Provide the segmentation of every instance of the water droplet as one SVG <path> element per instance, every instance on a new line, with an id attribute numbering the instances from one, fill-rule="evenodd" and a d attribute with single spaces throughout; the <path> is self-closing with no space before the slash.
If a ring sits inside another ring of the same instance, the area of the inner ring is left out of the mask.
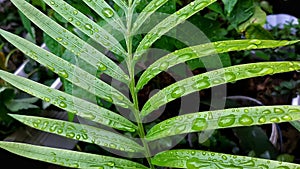
<path id="1" fill-rule="evenodd" d="M 180 58 L 182 60 L 186 60 L 184 61 L 188 60 L 193 57 L 193 54 L 189 53 L 184 53 L 186 54 L 183 54 L 177 57 Z"/>
<path id="2" fill-rule="evenodd" d="M 74 21 L 73 20 L 73 17 L 69 17 L 68 20 L 70 22 Z"/>
<path id="3" fill-rule="evenodd" d="M 118 146 L 116 144 L 112 143 L 110 144 L 109 145 L 110 148 L 114 148 L 114 149 Z"/>
<path id="4" fill-rule="evenodd" d="M 111 161 L 106 164 L 111 167 L 115 166 L 115 163 Z"/>
<path id="5" fill-rule="evenodd" d="M 68 78 L 69 75 L 68 74 L 65 70 L 61 70 L 63 71 L 58 72 L 58 75 L 64 78 Z"/>
<path id="6" fill-rule="evenodd" d="M 227 127 L 233 125 L 235 121 L 235 115 L 231 114 L 226 116 L 221 116 L 218 120 L 218 125 L 221 127 Z"/>
<path id="7" fill-rule="evenodd" d="M 206 7 L 208 3 L 204 1 L 202 2 L 201 2 L 193 8 L 195 11 L 201 10 L 202 8 Z"/>
<path id="8" fill-rule="evenodd" d="M 89 30 L 93 30 L 91 29 L 93 28 L 91 24 L 85 24 L 84 28 L 85 26 L 85 29 Z"/>
<path id="9" fill-rule="evenodd" d="M 292 119 L 292 117 L 288 115 L 285 115 L 281 117 L 282 120 L 287 121 L 291 121 Z"/>
<path id="10" fill-rule="evenodd" d="M 274 112 L 277 114 L 281 114 L 284 113 L 284 110 L 280 108 L 274 108 Z"/>
<path id="11" fill-rule="evenodd" d="M 74 10 L 73 13 L 75 15 L 79 14 L 78 13 L 78 10 Z"/>
<path id="12" fill-rule="evenodd" d="M 75 137 L 75 133 L 71 132 L 67 132 L 69 133 L 66 133 L 66 137 L 70 138 L 74 138 Z"/>
<path id="13" fill-rule="evenodd" d="M 111 18 L 114 14 L 112 10 L 108 8 L 104 8 L 102 11 L 102 13 L 105 17 L 110 18 Z"/>
<path id="14" fill-rule="evenodd" d="M 267 114 L 271 114 L 271 111 L 269 110 L 264 110 L 262 113 L 262 114 L 267 115 Z"/>
<path id="15" fill-rule="evenodd" d="M 276 123 L 280 122 L 280 119 L 277 117 L 271 117 L 270 120 L 270 122 Z"/>
<path id="16" fill-rule="evenodd" d="M 68 105 L 64 102 L 62 100 L 59 104 L 59 107 L 64 108 L 68 107 L 66 106 Z"/>
<path id="17" fill-rule="evenodd" d="M 210 86 L 210 82 L 208 81 L 208 77 L 204 77 L 203 79 L 199 80 L 192 85 L 193 88 L 197 90 L 205 89 L 206 88 Z"/>
<path id="18" fill-rule="evenodd" d="M 195 118 L 197 119 L 193 120 L 192 125 L 192 129 L 198 131 L 200 131 L 204 130 L 208 127 L 208 123 L 207 123 L 206 119 L 202 118 Z"/>
<path id="19" fill-rule="evenodd" d="M 176 98 L 180 97 L 184 94 L 185 90 L 185 88 L 181 86 L 176 87 L 173 91 L 172 90 L 171 97 Z"/>
<path id="20" fill-rule="evenodd" d="M 247 50 L 256 49 L 258 48 L 256 45 L 252 44 L 250 45 L 246 48 Z"/>
<path id="21" fill-rule="evenodd" d="M 190 6 L 194 6 L 195 4 L 196 3 L 192 2 L 191 1 Z"/>
<path id="22" fill-rule="evenodd" d="M 44 101 L 49 102 L 51 101 L 51 99 L 47 97 L 46 98 L 45 96 Z"/>
<path id="23" fill-rule="evenodd" d="M 253 39 L 249 41 L 249 42 L 253 44 L 258 45 L 262 43 L 262 41 L 257 39 Z"/>
<path id="24" fill-rule="evenodd" d="M 181 125 L 181 126 L 175 128 L 175 132 L 178 133 L 180 133 L 186 129 L 186 126 L 185 125 Z"/>
<path id="25" fill-rule="evenodd" d="M 198 169 L 205 168 L 209 168 L 209 167 L 211 164 L 211 162 L 198 159 L 199 158 L 191 158 L 187 160 L 186 165 L 188 169 Z"/>
<path id="26" fill-rule="evenodd" d="M 87 112 L 89 113 L 84 113 L 80 115 L 82 117 L 89 120 L 93 120 L 97 117 L 92 113 Z"/>
<path id="27" fill-rule="evenodd" d="M 236 76 L 235 73 L 231 72 L 225 72 L 224 76 L 225 76 L 226 81 L 227 81 L 231 82 L 236 80 Z"/>
<path id="28" fill-rule="evenodd" d="M 227 156 L 225 155 L 220 156 L 223 158 L 221 159 L 227 160 Z"/>
<path id="29" fill-rule="evenodd" d="M 239 119 L 239 123 L 243 125 L 251 125 L 253 122 L 253 120 L 250 116 L 246 115 L 242 115 Z"/>
<path id="30" fill-rule="evenodd" d="M 82 25 L 81 24 L 81 22 L 77 21 L 75 24 L 78 26 Z M 73 51 L 73 53 L 74 53 L 74 52 Z"/>
<path id="31" fill-rule="evenodd" d="M 55 2 L 53 1 L 50 2 L 51 5 L 55 5 Z"/>
<path id="32" fill-rule="evenodd" d="M 55 39 L 59 42 L 60 42 L 64 39 L 60 37 L 59 37 Z"/>
<path id="33" fill-rule="evenodd" d="M 104 71 L 108 68 L 102 63 L 98 63 L 97 65 L 99 70 L 102 71 Z"/>
<path id="34" fill-rule="evenodd" d="M 162 62 L 159 67 L 160 70 L 163 71 L 167 69 L 169 65 L 169 63 L 167 62 Z"/>
<path id="35" fill-rule="evenodd" d="M 247 70 L 247 72 L 251 73 L 252 74 L 259 74 L 263 75 L 268 74 L 273 74 L 274 71 L 273 68 L 267 67 L 262 68 L 264 67 L 255 67 L 257 68 L 252 68 Z"/>
<path id="36" fill-rule="evenodd" d="M 259 116 L 258 122 L 261 123 L 265 123 L 266 121 L 266 117 L 265 116 L 261 116 L 260 118 Z"/>

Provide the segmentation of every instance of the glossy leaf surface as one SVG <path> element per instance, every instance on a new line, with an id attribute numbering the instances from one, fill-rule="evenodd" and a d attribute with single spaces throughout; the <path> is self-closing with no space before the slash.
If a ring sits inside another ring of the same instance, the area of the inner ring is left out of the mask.
<path id="1" fill-rule="evenodd" d="M 152 162 L 154 165 L 168 167 L 176 168 L 199 169 L 209 168 L 216 169 L 260 169 L 258 168 L 265 169 L 300 169 L 300 165 L 291 163 L 276 161 L 272 160 L 255 158 L 251 157 L 243 156 L 232 155 L 220 153 L 211 152 L 198 150 L 193 150 L 184 149 L 180 150 L 173 150 L 162 152 L 156 155 L 152 158 Z"/>
<path id="2" fill-rule="evenodd" d="M 163 89 L 158 92 L 147 101 L 142 109 L 141 114 L 143 117 L 149 114 L 153 111 L 157 109 L 161 106 L 167 103 L 176 99 L 194 92 L 213 87 L 222 84 L 248 78 L 274 74 L 279 73 L 294 71 L 300 69 L 300 62 L 294 62 L 285 61 L 281 62 L 261 62 L 257 63 L 243 64 L 215 70 L 211 71 L 188 78 L 177 82 Z"/>
<path id="3" fill-rule="evenodd" d="M 214 111 L 207 111 L 203 112 L 191 113 L 174 117 L 161 122 L 150 129 L 145 138 L 150 141 L 152 140 L 159 139 L 164 137 L 182 134 L 207 130 L 225 128 L 229 128 L 243 126 L 261 125 L 265 124 L 286 122 L 294 120 L 300 120 L 300 106 L 292 106 L 287 105 L 283 106 L 266 106 L 248 107 L 227 109 Z"/>
<path id="4" fill-rule="evenodd" d="M 128 138 L 118 134 L 88 125 L 71 122 L 40 117 L 11 114 L 9 115 L 27 125 L 36 129 L 55 134 L 60 135 L 72 139 L 85 142 L 91 143 L 102 146 L 122 151 L 133 152 L 142 152 L 143 148 L 139 144 Z"/>
<path id="5" fill-rule="evenodd" d="M 282 41 L 270 40 L 247 39 L 243 40 L 233 40 L 221 41 L 203 44 L 182 49 L 169 54 L 159 59 L 149 66 L 141 76 L 136 86 L 139 91 L 146 84 L 154 77 L 160 73 L 178 64 L 183 63 L 190 60 L 207 56 L 212 55 L 218 53 L 224 53 L 233 51 L 246 50 L 251 50 L 268 48 L 272 48 L 289 45 L 299 42 L 300 41 Z"/>
<path id="6" fill-rule="evenodd" d="M 134 132 L 137 127 L 132 123 L 124 117 L 90 102 L 84 100 L 65 93 L 61 91 L 51 88 L 33 81 L 27 79 L 23 77 L 16 76 L 13 74 L 0 70 L 0 77 L 4 80 L 16 87 L 25 92 L 41 99 L 69 112 L 71 112 L 86 119 L 112 127 L 117 129 Z"/>
<path id="7" fill-rule="evenodd" d="M 106 156 L 92 154 L 90 153 L 85 153 L 81 152 L 62 149 L 39 146 L 22 143 L 0 141 L 0 147 L 6 150 L 16 154 L 21 155 L 25 157 L 50 163 L 68 167 L 73 168 L 85 168 L 110 169 L 114 168 L 127 169 L 146 169 L 148 168 L 138 163 L 133 162 L 128 160 Z"/>

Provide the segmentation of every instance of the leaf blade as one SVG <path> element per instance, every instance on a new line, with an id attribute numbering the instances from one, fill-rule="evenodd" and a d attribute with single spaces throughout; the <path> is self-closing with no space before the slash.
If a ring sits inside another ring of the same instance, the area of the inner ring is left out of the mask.
<path id="1" fill-rule="evenodd" d="M 53 54 L 22 38 L 6 31 L 0 29 L 0 34 L 7 40 L 19 49 L 28 56 L 34 60 L 48 67 L 52 71 L 71 82 L 76 85 L 84 89 L 93 94 L 111 102 L 117 105 L 127 108 L 132 106 L 132 104 L 127 97 L 126 97 L 120 92 L 111 86 L 102 81 L 94 76 L 66 61 Z"/>
<path id="2" fill-rule="evenodd" d="M 218 53 L 224 53 L 232 51 L 243 50 L 251 50 L 267 48 L 271 48 L 289 45 L 300 42 L 298 41 L 282 41 L 270 40 L 246 39 L 244 40 L 233 40 L 221 41 L 210 43 L 203 44 L 182 49 L 169 54 L 159 59 L 149 66 L 141 76 L 136 86 L 137 90 L 139 90 L 154 77 L 159 74 L 159 73 L 180 63 L 183 63 L 190 60 L 207 56 L 212 55 Z M 168 63 L 163 66 L 162 68 L 163 63 Z"/>
<path id="3" fill-rule="evenodd" d="M 10 114 L 10 116 L 24 124 L 39 130 L 55 134 L 72 139 L 89 143 L 92 143 L 97 145 L 122 151 L 133 152 L 142 152 L 143 148 L 138 144 L 134 141 L 124 136 L 108 131 L 98 128 L 82 124 L 71 122 L 41 117 L 30 116 L 24 115 Z"/>
<path id="4" fill-rule="evenodd" d="M 127 32 L 126 31 L 126 29 L 122 21 L 115 10 L 108 4 L 104 1 L 106 0 L 91 1 L 87 0 L 83 0 L 84 2 L 108 23 L 116 29 L 123 33 Z M 114 0 L 115 3 L 126 12 L 127 12 L 128 5 L 121 0 Z"/>
<path id="5" fill-rule="evenodd" d="M 202 131 L 206 130 L 219 129 L 223 128 L 245 126 L 260 125 L 265 124 L 286 122 L 300 119 L 300 106 L 282 105 L 277 106 L 262 106 L 250 107 L 234 108 L 221 110 L 192 113 L 187 114 L 168 119 L 156 125 L 150 129 L 145 138 L 150 141 L 170 136 L 187 133 Z"/>
<path id="6" fill-rule="evenodd" d="M 148 18 L 158 9 L 163 5 L 169 1 L 167 0 L 152 0 L 142 11 L 138 16 L 134 24 L 133 25 L 132 31 L 133 29 L 133 34 L 140 28 L 147 19 Z"/>
<path id="7" fill-rule="evenodd" d="M 141 111 L 141 116 L 144 117 L 161 106 L 180 97 L 184 96 L 191 93 L 205 89 L 222 84 L 248 78 L 267 75 L 292 71 L 299 70 L 300 68 L 300 62 L 295 61 L 295 62 L 284 61 L 282 62 L 262 62 L 246 64 L 231 66 L 226 68 L 214 70 L 185 79 L 177 82 L 161 90 L 149 99 L 144 105 Z"/>
<path id="8" fill-rule="evenodd" d="M 67 3 L 61 0 L 56 0 L 55 3 L 51 0 L 44 0 L 45 4 L 46 3 L 63 17 L 67 20 L 73 25 L 94 40 L 107 48 L 118 54 L 124 58 L 126 57 L 126 53 L 125 51 L 120 44 L 114 37 L 101 27 L 89 18 L 73 7 Z M 78 26 L 79 23 L 83 23 L 79 25 Z"/>
<path id="9" fill-rule="evenodd" d="M 103 54 L 96 49 L 79 38 L 67 30 L 38 10 L 34 7 L 28 3 L 24 1 L 12 0 L 11 2 L 28 18 L 40 28 L 50 36 L 57 41 L 63 46 L 68 49 L 91 65 L 96 68 L 102 69 L 103 65 L 106 67 L 104 72 L 112 77 L 125 83 L 127 83 L 129 79 L 128 75 L 125 74 L 121 68 Z"/>
<path id="10" fill-rule="evenodd" d="M 190 169 L 199 168 L 234 168 L 238 169 L 245 168 L 279 168 L 284 167 L 282 168 L 298 169 L 300 166 L 299 164 L 290 163 L 266 159 L 258 158 L 243 156 L 232 155 L 228 154 L 211 152 L 207 151 L 198 150 L 180 149 L 175 150 L 171 150 L 162 152 L 157 154 L 153 157 L 151 162 L 155 165 L 176 168 L 186 168 Z"/>
<path id="11" fill-rule="evenodd" d="M 164 34 L 176 26 L 184 21 L 191 16 L 203 9 L 211 4 L 217 0 L 195 0 L 178 11 L 168 17 L 155 26 L 152 30 L 149 31 L 145 37 L 140 43 L 137 48 L 134 57 L 134 61 L 138 61 L 141 57 L 152 44 L 159 38 Z"/>
<path id="12" fill-rule="evenodd" d="M 130 169 L 148 169 L 148 168 L 138 163 L 133 162 L 128 160 L 112 157 L 81 152 L 62 149 L 45 147 L 22 143 L 0 141 L 0 147 L 6 150 L 11 152 L 25 157 L 42 161 L 63 166 L 74 168 L 102 168 L 100 167 L 107 168 L 111 168 L 110 166 L 112 165 L 123 168 L 125 166 Z"/>
<path id="13" fill-rule="evenodd" d="M 23 91 L 29 94 L 39 98 L 69 112 L 71 112 L 86 119 L 108 126 L 121 130 L 126 131 L 134 132 L 138 127 L 132 123 L 124 117 L 104 108 L 100 107 L 97 105 L 84 100 L 65 93 L 60 91 L 41 84 L 35 82 L 22 77 L 17 76 L 7 72 L 0 70 L 0 77 L 7 82 L 18 88 Z"/>

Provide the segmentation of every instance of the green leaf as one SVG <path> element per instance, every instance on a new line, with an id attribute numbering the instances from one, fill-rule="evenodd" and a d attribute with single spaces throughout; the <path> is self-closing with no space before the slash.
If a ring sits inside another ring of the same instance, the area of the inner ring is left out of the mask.
<path id="1" fill-rule="evenodd" d="M 283 169 L 287 168 L 290 169 L 299 169 L 300 165 L 291 163 L 277 161 L 273 160 L 256 158 L 244 156 L 233 155 L 206 151 L 198 150 L 179 149 L 177 150 L 171 150 L 162 152 L 157 154 L 153 157 L 151 161 L 153 165 L 175 168 L 185 168 L 189 169 L 210 168 L 238 169 L 249 168 L 247 169 L 269 168 L 276 169 L 274 168 Z"/>
<path id="2" fill-rule="evenodd" d="M 141 116 L 145 117 L 147 115 L 161 106 L 176 99 L 194 92 L 209 88 L 230 82 L 234 82 L 238 80 L 254 77 L 286 72 L 294 71 L 300 69 L 300 62 L 257 62 L 259 63 L 254 63 L 231 66 L 226 68 L 214 70 L 185 79 L 177 82 L 163 89 L 158 92 L 147 101 L 144 105 L 141 111 Z"/>
<path id="3" fill-rule="evenodd" d="M 41 99 L 69 112 L 71 112 L 86 119 L 108 126 L 121 130 L 133 132 L 138 128 L 132 123 L 128 120 L 122 116 L 115 113 L 111 111 L 98 106 L 97 105 L 84 100 L 65 93 L 60 91 L 38 83 L 27 79 L 23 77 L 20 77 L 10 73 L 0 70 L 0 77 L 4 80 L 16 87 L 25 92 Z"/>
<path id="4" fill-rule="evenodd" d="M 249 25 L 253 24 L 257 24 L 263 26 L 266 22 L 266 13 L 258 6 L 256 6 L 255 9 L 253 16 L 251 17 L 246 21 L 238 26 L 238 31 L 242 32 L 246 32 L 245 31 Z"/>
<path id="5" fill-rule="evenodd" d="M 72 139 L 85 142 L 91 143 L 102 146 L 122 151 L 133 152 L 142 152 L 143 148 L 137 143 L 131 139 L 115 133 L 98 128 L 82 124 L 71 122 L 40 117 L 28 116 L 22 115 L 10 114 L 10 116 L 27 125 L 36 129 L 55 134 L 60 135 Z"/>
<path id="6" fill-rule="evenodd" d="M 248 26 L 245 33 L 245 37 L 248 39 L 274 39 L 273 35 L 267 30 L 262 27 L 261 25 L 256 24 L 252 24 Z"/>
<path id="7" fill-rule="evenodd" d="M 76 85 L 86 90 L 91 93 L 111 102 L 117 105 L 127 108 L 133 104 L 120 92 L 106 83 L 100 80 L 94 76 L 68 62 L 49 52 L 28 41 L 13 34 L 0 29 L 0 34 L 19 49 L 27 55 L 38 62 L 48 67 L 52 71 Z"/>
<path id="8" fill-rule="evenodd" d="M 229 22 L 231 23 L 233 27 L 237 28 L 240 24 L 248 20 L 254 13 L 254 8 L 255 6 L 253 0 L 239 0 L 234 7 L 235 8 L 231 11 L 231 15 L 228 18 Z"/>
<path id="9" fill-rule="evenodd" d="M 113 167 L 117 168 L 138 169 L 148 169 L 148 168 L 138 163 L 123 159 L 105 156 L 92 154 L 90 153 L 86 153 L 75 151 L 53 148 L 22 143 L 0 141 L 0 147 L 6 150 L 19 155 L 29 158 L 50 163 L 68 167 L 75 168 L 98 168 L 108 169 Z"/>
<path id="10" fill-rule="evenodd" d="M 300 132 L 300 121 L 291 121 L 290 124 L 294 127 Z"/>
<path id="11" fill-rule="evenodd" d="M 126 30 L 124 25 L 122 21 L 115 10 L 104 0 L 93 1 L 89 0 L 83 0 L 84 2 L 100 16 L 109 24 L 115 29 L 116 29 L 125 34 Z M 127 12 L 128 5 L 123 1 L 121 0 L 115 0 L 116 4 L 126 12 Z"/>
<path id="12" fill-rule="evenodd" d="M 35 35 L 33 33 L 30 20 L 19 10 L 18 11 L 18 12 L 20 16 L 20 18 L 24 27 L 26 30 L 26 31 L 32 36 L 30 37 L 34 39 Z"/>
<path id="13" fill-rule="evenodd" d="M 39 108 L 38 106 L 33 104 L 34 103 L 38 101 L 38 98 L 25 98 L 23 99 L 19 99 L 11 100 L 7 102 L 4 103 L 5 105 L 10 111 L 15 112 L 19 111 L 20 110 L 32 108 Z"/>
<path id="14" fill-rule="evenodd" d="M 132 32 L 132 34 L 135 34 L 138 29 L 139 31 L 139 29 L 148 18 L 158 9 L 163 5 L 169 1 L 167 0 L 152 0 L 142 11 L 138 16 L 136 20 L 133 25 Z"/>
<path id="15" fill-rule="evenodd" d="M 222 0 L 223 4 L 224 4 L 224 8 L 227 15 L 227 16 L 231 16 L 230 15 L 235 6 L 238 1 L 239 0 Z"/>
<path id="16" fill-rule="evenodd" d="M 200 58 L 206 56 L 212 55 L 218 53 L 224 53 L 232 51 L 244 50 L 259 49 L 268 48 L 272 48 L 289 45 L 300 42 L 298 41 L 281 41 L 249 39 L 250 40 L 229 40 L 203 44 L 182 49 L 169 54 L 159 59 L 149 66 L 141 76 L 136 86 L 137 90 L 139 90 L 153 78 L 161 72 L 166 70 L 171 67 L 184 62 L 194 59 Z"/>
<path id="17" fill-rule="evenodd" d="M 116 53 L 124 58 L 126 57 L 126 53 L 125 51 L 117 40 L 103 28 L 73 7 L 62 0 L 56 0 L 55 2 L 51 0 L 44 0 L 49 6 L 57 12 L 63 17 L 67 20 L 73 25 L 94 40 L 112 51 Z"/>
<path id="18" fill-rule="evenodd" d="M 149 31 L 145 37 L 140 43 L 136 50 L 136 52 L 134 56 L 134 61 L 138 61 L 141 57 L 154 42 L 167 32 L 193 15 L 203 9 L 216 1 L 217 0 L 196 0 L 187 5 L 168 17 L 155 26 L 154 28 Z"/>
<path id="19" fill-rule="evenodd" d="M 168 119 L 156 125 L 150 129 L 146 136 L 146 140 L 153 140 L 169 136 L 181 134 L 206 130 L 234 127 L 243 126 L 261 125 L 264 124 L 285 122 L 300 119 L 300 106 L 295 106 L 281 105 L 279 106 L 261 106 L 251 107 L 235 108 L 213 111 L 209 111 L 193 113 L 183 115 Z"/>
<path id="20" fill-rule="evenodd" d="M 12 0 L 11 2 L 21 11 L 33 22 L 38 26 L 50 36 L 57 41 L 63 46 L 68 49 L 81 58 L 96 68 L 105 69 L 104 73 L 105 73 L 116 79 L 121 81 L 127 83 L 129 79 L 128 75 L 125 74 L 121 68 L 103 54 L 96 49 L 67 30 L 38 10 L 28 3 L 24 1 Z"/>

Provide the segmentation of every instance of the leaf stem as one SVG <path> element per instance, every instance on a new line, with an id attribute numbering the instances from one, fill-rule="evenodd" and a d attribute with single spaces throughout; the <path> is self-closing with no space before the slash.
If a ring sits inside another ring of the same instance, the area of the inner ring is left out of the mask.
<path id="1" fill-rule="evenodd" d="M 151 154 L 149 146 L 144 138 L 145 137 L 145 133 L 144 128 L 140 114 L 138 101 L 137 92 L 135 84 L 135 74 L 133 56 L 132 42 L 133 38 L 131 32 L 132 21 L 133 11 L 132 3 L 129 3 L 128 14 L 126 19 L 127 23 L 127 29 L 125 38 L 127 47 L 127 55 L 126 62 L 128 69 L 130 80 L 130 82 L 129 87 L 133 102 L 134 106 L 133 111 L 136 122 L 138 126 L 138 134 L 141 139 L 143 145 L 145 149 L 145 150 L 144 154 L 151 169 L 155 169 L 153 164 L 152 166 L 151 161 Z"/>

